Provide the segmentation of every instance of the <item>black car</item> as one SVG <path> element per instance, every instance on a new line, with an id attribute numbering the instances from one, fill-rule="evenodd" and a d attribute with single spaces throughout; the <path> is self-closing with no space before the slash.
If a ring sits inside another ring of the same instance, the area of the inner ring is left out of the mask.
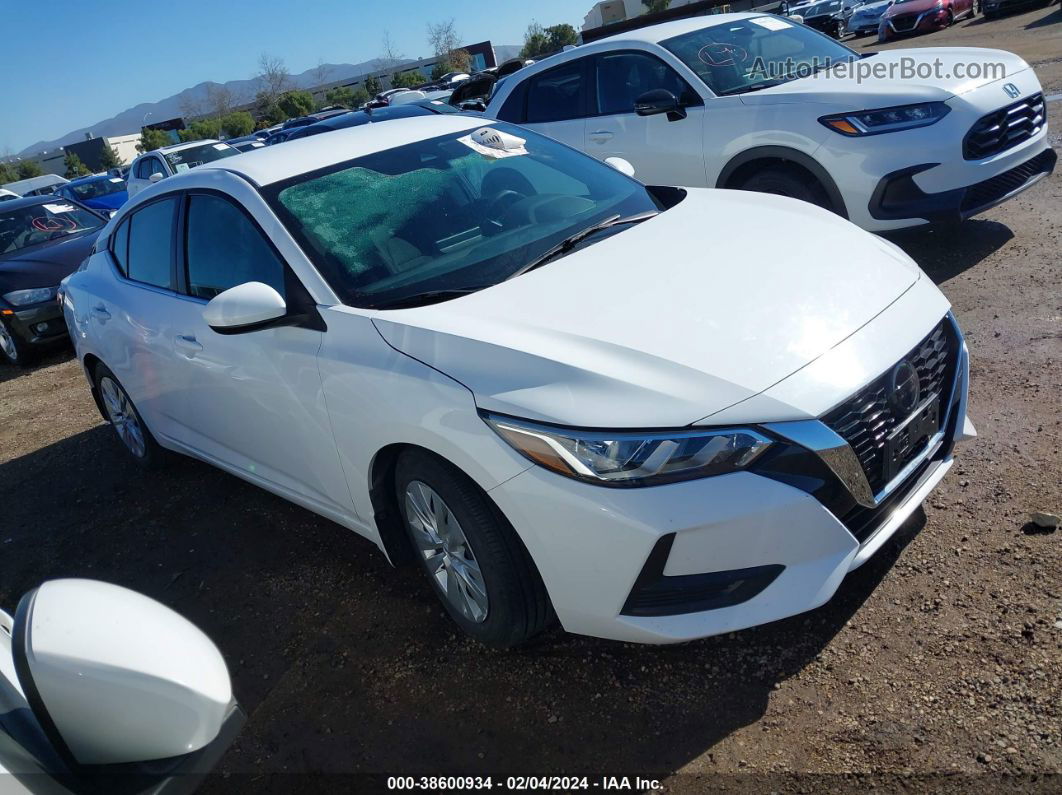
<path id="1" fill-rule="evenodd" d="M 408 118 L 418 116 L 457 113 L 457 109 L 443 102 L 424 101 L 393 106 L 388 105 L 381 107 L 348 112 L 289 132 L 285 140 L 294 140 L 330 131 L 400 118 Z"/>
<path id="2" fill-rule="evenodd" d="M 56 296 L 60 281 L 75 270 L 90 254 L 97 237 L 108 220 L 74 200 L 53 196 L 18 199 L 0 204 L 0 359 L 16 365 L 27 364 L 40 348 L 65 339 L 68 332 Z"/>
<path id="3" fill-rule="evenodd" d="M 1054 0 L 983 0 L 981 7 L 986 19 L 994 19 L 1004 14 L 1014 10 L 1022 9 L 1034 6 L 1045 6 L 1050 4 Z"/>
<path id="4" fill-rule="evenodd" d="M 795 11 L 803 17 L 803 24 L 838 39 L 842 37 L 846 30 L 846 23 L 855 8 L 864 3 L 853 0 L 825 0 Z"/>

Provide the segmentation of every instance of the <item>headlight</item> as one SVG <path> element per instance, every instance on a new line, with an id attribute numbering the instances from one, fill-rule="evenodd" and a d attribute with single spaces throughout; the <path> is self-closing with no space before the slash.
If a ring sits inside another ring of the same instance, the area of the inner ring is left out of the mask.
<path id="1" fill-rule="evenodd" d="M 56 288 L 35 288 L 31 289 L 17 290 L 3 295 L 4 300 L 14 306 L 21 306 L 49 301 L 55 297 L 56 293 Z"/>
<path id="2" fill-rule="evenodd" d="M 597 431 L 561 428 L 497 415 L 483 414 L 485 421 L 512 447 L 533 462 L 565 476 L 599 485 L 618 487 L 639 487 L 724 474 L 745 468 L 772 445 L 772 441 L 755 430 L 741 428 L 692 430 L 688 429 L 655 432 Z"/>
<path id="3" fill-rule="evenodd" d="M 950 107 L 941 101 L 916 104 L 821 117 L 819 121 L 826 126 L 846 136 L 853 137 L 879 134 L 927 126 L 936 123 L 950 112 Z"/>

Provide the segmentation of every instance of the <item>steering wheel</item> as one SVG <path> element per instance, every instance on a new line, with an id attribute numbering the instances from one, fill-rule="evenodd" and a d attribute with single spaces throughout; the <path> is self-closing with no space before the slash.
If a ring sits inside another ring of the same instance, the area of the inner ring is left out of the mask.
<path id="1" fill-rule="evenodd" d="M 484 214 L 490 224 L 499 229 L 504 228 L 505 224 L 502 220 L 507 212 L 518 202 L 528 197 L 512 189 L 502 189 L 488 201 Z"/>

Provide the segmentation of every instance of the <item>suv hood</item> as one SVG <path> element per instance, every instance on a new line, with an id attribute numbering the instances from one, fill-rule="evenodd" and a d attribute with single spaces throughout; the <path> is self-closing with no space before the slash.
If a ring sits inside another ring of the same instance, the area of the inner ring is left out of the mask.
<path id="1" fill-rule="evenodd" d="M 821 356 L 884 310 L 920 278 L 920 269 L 896 247 L 813 205 L 777 196 L 726 190 L 689 189 L 687 197 L 672 209 L 521 276 L 467 296 L 431 306 L 375 312 L 372 320 L 388 344 L 466 385 L 480 408 L 547 422 L 586 427 L 680 427 L 753 396 Z"/>
<path id="2" fill-rule="evenodd" d="M 994 49 L 949 47 L 881 51 L 868 58 L 763 90 L 739 95 L 745 104 L 786 104 L 812 102 L 849 105 L 853 110 L 930 101 L 946 101 L 1002 79 L 1007 79 L 1028 68 L 1028 64 L 1016 54 Z M 956 77 L 957 72 L 963 74 L 971 63 L 984 64 L 1003 63 L 1006 77 L 994 74 L 992 69 L 982 70 L 989 76 L 976 78 Z M 903 65 L 925 68 L 924 64 L 932 64 L 933 75 L 927 78 L 905 77 Z M 884 76 L 876 77 L 872 73 L 858 80 L 856 70 L 862 68 L 884 71 Z"/>

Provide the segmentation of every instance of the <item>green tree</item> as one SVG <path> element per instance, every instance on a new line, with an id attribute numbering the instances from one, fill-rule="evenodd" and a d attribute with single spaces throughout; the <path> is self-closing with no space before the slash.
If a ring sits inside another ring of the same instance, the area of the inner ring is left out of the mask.
<path id="1" fill-rule="evenodd" d="M 109 145 L 105 141 L 100 158 L 101 169 L 106 170 L 120 167 L 125 164 L 123 160 L 115 149 Z"/>
<path id="2" fill-rule="evenodd" d="M 280 95 L 276 103 L 279 110 L 284 114 L 284 118 L 292 118 L 305 115 L 313 112 L 315 105 L 311 92 L 301 90 L 291 90 Z"/>
<path id="3" fill-rule="evenodd" d="M 195 121 L 188 125 L 186 129 L 179 131 L 179 138 L 183 142 L 215 138 L 220 138 L 221 132 L 221 125 L 219 120 L 215 119 L 201 119 Z"/>
<path id="4" fill-rule="evenodd" d="M 353 109 L 360 106 L 369 100 L 369 96 L 365 89 L 359 86 L 353 89 L 345 86 L 341 86 L 332 89 L 326 93 L 326 102 L 330 105 L 337 105 Z"/>
<path id="5" fill-rule="evenodd" d="M 77 154 L 73 152 L 68 152 L 64 159 L 64 164 L 66 168 L 65 177 L 69 179 L 75 179 L 75 178 L 88 175 L 92 173 L 85 165 Z"/>
<path id="6" fill-rule="evenodd" d="M 254 129 L 254 119 L 250 113 L 246 111 L 236 111 L 227 114 L 221 118 L 221 126 L 227 137 L 238 137 L 249 135 Z"/>
<path id="7" fill-rule="evenodd" d="M 6 163 L 0 163 L 0 185 L 12 182 L 17 181 L 18 177 L 16 168 Z"/>
<path id="8" fill-rule="evenodd" d="M 578 44 L 578 34 L 570 24 L 559 24 L 544 28 L 538 23 L 533 21 L 525 32 L 524 45 L 520 52 L 520 58 L 538 58 L 562 50 L 565 46 Z"/>
<path id="9" fill-rule="evenodd" d="M 168 133 L 164 131 L 145 127 L 141 132 L 141 140 L 136 146 L 137 151 L 141 153 L 154 150 L 171 144 L 172 140 Z"/>
<path id="10" fill-rule="evenodd" d="M 381 92 L 382 88 L 381 84 L 378 78 L 373 75 L 369 75 L 366 79 L 364 89 L 370 98 L 374 97 Z"/>
<path id="11" fill-rule="evenodd" d="M 17 168 L 17 178 L 20 180 L 34 177 L 41 176 L 45 173 L 37 161 L 27 160 L 20 162 Z"/>
<path id="12" fill-rule="evenodd" d="M 412 88 L 423 84 L 426 82 L 418 70 L 406 72 L 396 72 L 392 75 L 390 83 L 392 88 Z"/>

